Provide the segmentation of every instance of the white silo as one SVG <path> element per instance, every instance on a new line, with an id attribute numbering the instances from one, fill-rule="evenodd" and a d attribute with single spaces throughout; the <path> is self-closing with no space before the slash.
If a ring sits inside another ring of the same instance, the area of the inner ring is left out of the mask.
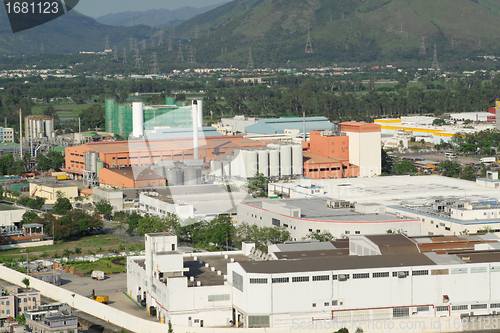
<path id="1" fill-rule="evenodd" d="M 132 107 L 132 115 L 133 125 L 132 136 L 135 137 L 140 137 L 144 136 L 144 118 L 143 103 L 141 102 L 133 102 Z"/>
<path id="2" fill-rule="evenodd" d="M 236 150 L 234 153 L 234 157 L 231 161 L 231 173 L 232 177 L 242 177 L 242 168 L 244 171 L 243 162 L 243 155 L 241 150 Z"/>
<path id="3" fill-rule="evenodd" d="M 281 175 L 282 177 L 291 176 L 292 174 L 292 149 L 290 145 L 282 145 L 280 148 L 280 163 Z"/>
<path id="4" fill-rule="evenodd" d="M 226 179 L 227 178 L 231 177 L 231 165 L 229 161 L 223 161 L 223 175 Z"/>
<path id="5" fill-rule="evenodd" d="M 262 174 L 266 177 L 269 177 L 269 154 L 268 150 L 262 150 L 258 152 L 258 172 Z"/>
<path id="6" fill-rule="evenodd" d="M 302 145 L 298 144 L 292 146 L 292 174 L 295 176 L 301 176 L 303 173 L 303 150 Z"/>
<path id="7" fill-rule="evenodd" d="M 201 128 L 203 127 L 203 100 L 201 99 L 199 100 L 197 100 L 197 104 L 198 120 L 198 127 Z"/>
<path id="8" fill-rule="evenodd" d="M 248 150 L 247 153 L 246 170 L 246 174 L 247 178 L 250 178 L 255 176 L 258 171 L 258 152 L 254 150 Z"/>
<path id="9" fill-rule="evenodd" d="M 269 172 L 269 176 L 272 177 L 279 177 L 280 175 L 280 154 L 279 150 L 274 149 L 269 151 L 269 167 L 270 165 Z"/>

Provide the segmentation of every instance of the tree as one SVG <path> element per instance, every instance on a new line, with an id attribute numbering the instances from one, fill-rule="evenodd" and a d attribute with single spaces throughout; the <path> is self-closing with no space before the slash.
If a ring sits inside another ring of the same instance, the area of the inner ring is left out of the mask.
<path id="1" fill-rule="evenodd" d="M 163 232 L 170 231 L 174 232 L 179 226 L 179 222 L 177 216 L 174 214 L 169 214 L 167 217 L 149 216 L 142 217 L 138 222 L 137 231 L 139 235 L 143 235 L 147 233 Z"/>
<path id="2" fill-rule="evenodd" d="M 51 165 L 50 161 L 46 156 L 42 154 L 38 154 L 37 157 L 37 165 L 40 170 L 44 170 L 45 171 L 50 169 Z"/>
<path id="3" fill-rule="evenodd" d="M 109 202 L 109 201 L 102 199 L 97 203 L 95 205 L 95 209 L 96 213 L 100 214 L 105 217 L 108 221 L 109 220 L 112 218 L 112 214 L 113 208 Z"/>
<path id="4" fill-rule="evenodd" d="M 442 176 L 458 178 L 462 169 L 460 163 L 456 162 L 448 161 L 444 161 L 439 164 L 437 170 Z"/>
<path id="5" fill-rule="evenodd" d="M 438 126 L 446 125 L 446 121 L 445 120 L 440 118 L 435 118 L 437 119 L 434 119 L 432 124 Z"/>
<path id="6" fill-rule="evenodd" d="M 22 219 L 20 222 L 20 227 L 21 227 L 26 224 L 32 223 L 34 220 L 38 218 L 38 215 L 36 213 L 29 211 L 27 211 L 23 214 Z"/>
<path id="7" fill-rule="evenodd" d="M 168 326 L 168 333 L 174 333 L 171 321 L 169 319 Z"/>
<path id="8" fill-rule="evenodd" d="M 55 170 L 58 169 L 59 169 L 64 166 L 65 162 L 65 159 L 63 154 L 59 152 L 54 151 L 50 151 L 47 155 L 50 165 L 50 168 Z"/>
<path id="9" fill-rule="evenodd" d="M 23 279 L 22 282 L 26 287 L 28 289 L 30 285 L 30 282 L 29 277 L 28 279 L 27 277 Z"/>
<path id="10" fill-rule="evenodd" d="M 60 215 L 64 215 L 65 214 L 72 209 L 72 205 L 69 199 L 68 198 L 60 197 L 59 197 L 56 202 L 53 208 L 53 212 L 56 214 Z"/>
<path id="11" fill-rule="evenodd" d="M 407 236 L 407 231 L 402 229 L 393 229 L 391 228 L 386 231 L 387 234 L 402 234 L 406 236 Z"/>
<path id="12" fill-rule="evenodd" d="M 16 316 L 15 319 L 18 323 L 22 325 L 26 325 L 26 320 L 24 312 L 23 314 Z"/>
<path id="13" fill-rule="evenodd" d="M 125 231 L 128 233 L 132 233 L 138 226 L 140 218 L 141 220 L 141 215 L 140 215 L 137 213 L 133 212 L 133 213 L 128 215 L 126 220 L 125 222 L 128 226 L 127 230 Z"/>
<path id="14" fill-rule="evenodd" d="M 263 174 L 259 173 L 258 173 L 248 181 L 248 189 L 250 192 L 258 194 L 258 196 L 267 196 L 268 186 L 268 180 Z"/>
<path id="15" fill-rule="evenodd" d="M 393 162 L 392 159 L 383 148 L 381 148 L 381 152 L 382 168 L 382 172 L 389 174 L 391 173 L 392 167 Z"/>
<path id="16" fill-rule="evenodd" d="M 472 181 L 475 181 L 476 179 L 477 174 L 476 167 L 471 165 L 467 165 L 463 170 L 460 176 L 461 179 Z"/>
<path id="17" fill-rule="evenodd" d="M 309 232 L 306 236 L 301 239 L 305 240 L 316 240 L 322 242 L 334 241 L 336 238 L 328 231 L 324 230 L 320 232 L 317 231 Z"/>
<path id="18" fill-rule="evenodd" d="M 392 174 L 397 175 L 409 175 L 417 173 L 417 169 L 413 163 L 411 161 L 407 160 L 402 160 L 398 158 L 396 158 L 393 163 L 392 170 Z"/>

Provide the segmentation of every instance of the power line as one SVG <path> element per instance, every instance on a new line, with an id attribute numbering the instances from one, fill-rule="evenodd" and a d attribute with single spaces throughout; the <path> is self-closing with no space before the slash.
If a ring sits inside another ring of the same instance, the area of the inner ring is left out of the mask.
<path id="1" fill-rule="evenodd" d="M 313 51 L 310 35 L 310 30 L 308 27 L 308 33 L 306 45 L 305 49 L 305 53 L 309 53 L 312 54 L 313 52 Z"/>

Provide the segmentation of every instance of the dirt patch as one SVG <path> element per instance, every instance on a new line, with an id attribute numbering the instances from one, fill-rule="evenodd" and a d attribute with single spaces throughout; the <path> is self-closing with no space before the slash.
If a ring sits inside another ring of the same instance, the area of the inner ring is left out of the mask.
<path id="1" fill-rule="evenodd" d="M 121 258 L 116 258 L 111 260 L 112 263 L 116 265 L 125 266 L 126 264 L 126 258 L 124 257 L 119 257 Z"/>

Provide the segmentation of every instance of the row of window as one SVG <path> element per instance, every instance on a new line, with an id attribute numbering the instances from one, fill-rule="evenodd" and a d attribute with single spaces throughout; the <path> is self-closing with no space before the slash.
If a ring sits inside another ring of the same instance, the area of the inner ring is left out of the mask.
<path id="1" fill-rule="evenodd" d="M 332 300 L 331 303 L 332 306 L 337 306 L 338 304 L 338 300 Z M 324 306 L 327 307 L 331 306 L 330 305 L 330 302 L 324 302 Z M 312 303 L 312 308 L 317 307 L 317 303 Z"/>
<path id="2" fill-rule="evenodd" d="M 32 301 L 36 302 L 36 297 L 30 298 L 32 299 L 26 297 L 22 299 L 20 298 L 18 299 L 18 303 L 24 302 L 25 303 L 32 300 Z M 0 301 L 0 305 L 10 305 L 10 301 Z"/>

